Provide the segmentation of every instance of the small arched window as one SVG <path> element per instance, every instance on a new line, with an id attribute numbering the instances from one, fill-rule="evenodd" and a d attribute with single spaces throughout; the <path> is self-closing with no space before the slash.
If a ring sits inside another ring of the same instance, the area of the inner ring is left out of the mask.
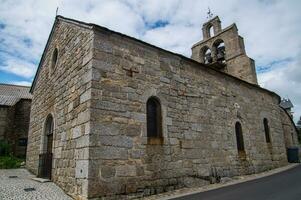
<path id="1" fill-rule="evenodd" d="M 45 137 L 46 135 L 45 139 L 44 152 L 48 153 L 52 153 L 53 137 L 54 124 L 52 115 L 50 114 L 49 114 L 46 119 L 45 126 Z"/>
<path id="2" fill-rule="evenodd" d="M 161 105 L 159 101 L 156 97 L 150 97 L 147 102 L 147 137 L 162 137 L 162 124 L 161 109 Z"/>
<path id="3" fill-rule="evenodd" d="M 212 63 L 213 59 L 212 58 L 211 51 L 209 47 L 206 46 L 202 48 L 200 53 L 200 57 L 201 63 L 207 64 Z"/>
<path id="4" fill-rule="evenodd" d="M 270 133 L 268 121 L 265 117 L 263 120 L 265 134 L 266 142 L 269 143 L 270 143 Z"/>
<path id="5" fill-rule="evenodd" d="M 51 114 L 49 114 L 46 119 L 46 121 L 45 125 L 46 123 L 45 128 L 45 135 L 49 135 L 53 134 L 53 118 Z"/>
<path id="6" fill-rule="evenodd" d="M 213 25 L 210 24 L 208 27 L 208 29 L 209 37 L 213 37 L 214 35 L 214 29 Z"/>
<path id="7" fill-rule="evenodd" d="M 52 55 L 51 66 L 51 68 L 52 72 L 55 68 L 57 63 L 58 57 L 58 50 L 59 49 L 55 48 Z"/>
<path id="8" fill-rule="evenodd" d="M 224 41 L 220 39 L 219 38 L 216 42 L 215 40 L 213 47 L 215 51 L 215 55 L 213 56 L 215 56 L 217 61 L 223 63 L 227 60 L 225 60 L 226 56 L 226 51 Z"/>
<path id="9" fill-rule="evenodd" d="M 240 122 L 236 122 L 235 126 L 236 138 L 237 144 L 237 148 L 239 152 L 244 152 L 244 143 L 242 129 Z"/>
<path id="10" fill-rule="evenodd" d="M 207 64 L 212 63 L 212 60 L 211 51 L 212 50 L 208 49 L 205 51 L 204 58 L 204 63 Z"/>

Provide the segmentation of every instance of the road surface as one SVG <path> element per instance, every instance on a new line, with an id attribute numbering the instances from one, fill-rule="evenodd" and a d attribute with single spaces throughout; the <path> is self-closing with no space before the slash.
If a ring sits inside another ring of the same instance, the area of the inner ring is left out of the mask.
<path id="1" fill-rule="evenodd" d="M 301 200 L 301 164 L 296 167 L 283 172 L 262 178 L 242 183 L 221 188 L 205 192 L 189 195 L 183 197 L 172 199 L 175 200 Z"/>

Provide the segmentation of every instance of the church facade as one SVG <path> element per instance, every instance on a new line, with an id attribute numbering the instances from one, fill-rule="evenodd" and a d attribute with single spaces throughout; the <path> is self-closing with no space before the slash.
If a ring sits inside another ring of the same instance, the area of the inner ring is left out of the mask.
<path id="1" fill-rule="evenodd" d="M 192 46 L 192 59 L 162 49 L 131 37 L 112 31 L 100 26 L 57 16 L 39 65 L 31 90 L 33 96 L 32 101 L 26 165 L 29 170 L 42 177 L 47 177 L 56 183 L 68 194 L 77 199 L 85 199 L 105 197 L 117 199 L 146 196 L 183 187 L 201 186 L 216 181 L 223 177 L 255 173 L 282 166 L 287 164 L 286 148 L 297 145 L 296 129 L 289 115 L 279 107 L 280 97 L 275 93 L 258 86 L 254 63 L 245 53 L 242 37 L 238 33 L 235 25 L 222 29 L 217 16 L 203 26 L 204 40 Z"/>

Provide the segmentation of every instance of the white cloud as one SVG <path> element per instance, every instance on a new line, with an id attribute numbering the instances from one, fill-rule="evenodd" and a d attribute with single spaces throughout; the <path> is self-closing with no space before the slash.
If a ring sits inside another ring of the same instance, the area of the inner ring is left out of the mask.
<path id="1" fill-rule="evenodd" d="M 17 58 L 8 58 L 5 65 L 1 66 L 0 65 L 0 70 L 7 72 L 12 73 L 19 76 L 27 78 L 30 78 L 34 76 L 36 66 L 33 64 Z"/>
<path id="2" fill-rule="evenodd" d="M 37 65 L 31 64 L 39 61 L 54 20 L 56 8 L 59 5 L 59 14 L 68 17 L 88 22 L 95 23 L 146 41 L 172 51 L 183 54 L 189 58 L 191 54 L 191 46 L 202 38 L 201 33 L 201 26 L 206 20 L 206 13 L 209 6 L 214 14 L 218 14 L 222 22 L 223 28 L 235 22 L 238 27 L 240 35 L 244 37 L 246 50 L 249 56 L 255 59 L 257 66 L 271 66 L 270 71 L 258 75 L 259 81 L 266 87 L 277 92 L 281 95 L 290 97 L 295 105 L 296 114 L 300 115 L 301 96 L 296 90 L 301 88 L 301 84 L 298 77 L 300 63 L 298 63 L 301 53 L 301 39 L 300 35 L 301 29 L 301 1 L 297 0 L 286 1 L 282 0 L 258 0 L 250 1 L 228 0 L 224 2 L 216 0 L 144 0 L 63 0 L 40 1 L 34 0 L 0 0 L 0 23 L 5 24 L 5 28 L 0 30 L 0 70 L 13 73 L 31 80 Z M 166 22 L 165 27 L 149 27 L 148 24 L 154 24 L 159 21 Z M 270 64 L 282 60 L 291 60 L 280 65 L 272 65 Z M 30 42 L 29 46 L 24 39 Z"/>
<path id="3" fill-rule="evenodd" d="M 273 91 L 274 91 L 284 98 L 290 98 L 292 102 L 294 105 L 294 118 L 295 122 L 298 120 L 301 115 L 301 79 L 301 72 L 300 68 L 301 64 L 301 56 L 298 56 L 297 60 L 294 60 L 287 64 L 287 66 L 282 66 L 278 67 L 274 70 L 264 73 L 258 75 L 259 83 L 261 86 Z"/>
<path id="4" fill-rule="evenodd" d="M 14 81 L 12 82 L 11 83 L 11 84 L 23 86 L 31 86 L 31 82 L 27 81 Z"/>
<path id="5" fill-rule="evenodd" d="M 190 51 L 187 51 L 187 47 L 190 47 L 193 42 L 197 39 L 199 35 L 197 30 L 194 26 L 174 25 L 167 25 L 167 26 L 149 30 L 146 31 L 142 38 L 144 40 L 157 46 L 159 46 L 169 50 L 175 52 L 185 55 L 185 56 L 190 57 L 191 53 Z M 189 35 L 188 39 L 187 35 Z M 178 42 L 173 42 L 176 41 Z"/>

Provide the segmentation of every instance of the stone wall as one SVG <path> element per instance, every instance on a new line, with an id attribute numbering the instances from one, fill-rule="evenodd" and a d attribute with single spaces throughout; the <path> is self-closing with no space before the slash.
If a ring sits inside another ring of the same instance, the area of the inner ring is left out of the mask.
<path id="1" fill-rule="evenodd" d="M 27 164 L 28 169 L 37 174 L 39 162 L 39 154 L 43 153 L 45 148 L 45 136 L 44 129 L 46 117 L 51 114 L 54 120 L 52 180 L 71 196 L 78 199 L 105 197 L 119 199 L 145 196 L 184 187 L 204 185 L 219 177 L 255 173 L 287 164 L 281 114 L 278 104 L 280 99 L 276 94 L 207 67 L 192 60 L 171 53 L 120 34 L 92 25 L 57 17 L 54 27 L 42 59 L 34 86 L 31 112 Z M 150 96 L 156 96 L 160 101 L 162 109 L 163 138 L 158 141 L 151 141 L 146 135 L 146 102 Z M 239 154 L 236 146 L 235 125 L 236 121 L 241 122 L 245 147 L 245 155 Z M 269 120 L 271 143 L 266 143 L 263 122 L 264 117 Z M 58 61 L 51 71 L 54 48 L 58 48 Z"/>
<path id="2" fill-rule="evenodd" d="M 287 164 L 278 96 L 260 88 L 206 67 L 193 61 L 150 46 L 121 35 L 101 30 L 97 32 L 94 39 L 92 92 L 91 109 L 91 127 L 89 155 L 88 191 L 89 197 L 110 196 L 119 195 L 119 199 L 125 194 L 138 195 L 148 195 L 187 186 L 207 184 L 211 176 L 230 176 L 255 173 Z M 158 97 L 162 105 L 163 138 L 161 143 L 151 144 L 146 136 L 146 100 L 152 96 Z M 236 147 L 235 124 L 238 120 L 242 125 L 243 134 L 246 153 L 245 157 L 239 155 Z M 264 117 L 269 120 L 271 140 L 271 144 L 266 144 L 263 122 Z"/>
<path id="3" fill-rule="evenodd" d="M 23 99 L 21 99 L 15 106 L 14 126 L 14 145 L 13 150 L 15 154 L 15 155 L 25 157 L 26 153 L 26 143 L 22 144 L 20 143 L 21 141 L 19 140 L 26 140 L 27 142 L 28 137 L 28 133 L 30 117 L 31 100 Z"/>
<path id="4" fill-rule="evenodd" d="M 92 31 L 84 26 L 79 26 L 61 21 L 57 18 L 55 24 L 40 65 L 40 70 L 37 75 L 33 92 L 32 104 L 30 122 L 29 141 L 27 153 L 27 168 L 34 173 L 38 174 L 39 156 L 45 149 L 45 138 L 44 127 L 46 118 L 50 113 L 53 117 L 54 121 L 53 147 L 52 180 L 60 186 L 65 192 L 74 197 L 78 197 L 85 196 L 87 192 L 87 182 L 81 178 L 83 173 L 87 173 L 86 169 L 76 171 L 75 169 L 88 158 L 87 154 L 88 150 L 87 146 L 88 140 L 90 111 L 89 113 L 90 99 L 89 100 L 92 73 L 91 72 L 91 58 Z M 58 50 L 58 61 L 51 71 L 53 51 L 56 47 Z"/>
<path id="5" fill-rule="evenodd" d="M 14 112 L 14 107 L 4 106 L 0 106 L 0 140 L 6 139 L 8 134 L 13 132 L 13 126 Z"/>
<path id="6" fill-rule="evenodd" d="M 26 153 L 26 142 L 28 134 L 29 118 L 30 114 L 30 110 L 31 100 L 21 99 L 20 101 L 15 104 L 17 105 L 11 106 L 4 106 L 0 107 L 0 140 L 6 140 L 11 146 L 11 150 L 13 154 L 14 155 L 20 157 L 25 157 Z M 21 144 L 19 140 L 25 140 L 25 144 Z"/>

